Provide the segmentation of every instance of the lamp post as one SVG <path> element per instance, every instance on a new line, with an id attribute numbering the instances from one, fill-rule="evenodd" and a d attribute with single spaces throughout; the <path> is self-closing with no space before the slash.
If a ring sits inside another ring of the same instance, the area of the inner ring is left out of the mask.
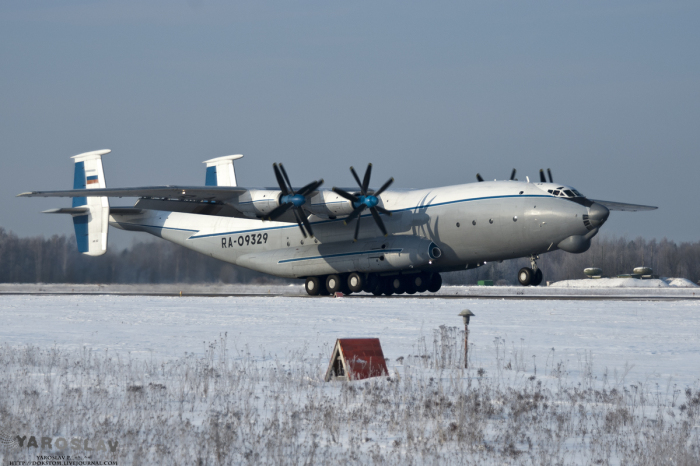
<path id="1" fill-rule="evenodd" d="M 464 322 L 465 327 L 464 338 L 464 367 L 468 369 L 468 338 L 469 332 L 468 328 L 470 317 L 475 315 L 470 310 L 466 309 L 461 312 L 458 315 L 462 317 Z"/>

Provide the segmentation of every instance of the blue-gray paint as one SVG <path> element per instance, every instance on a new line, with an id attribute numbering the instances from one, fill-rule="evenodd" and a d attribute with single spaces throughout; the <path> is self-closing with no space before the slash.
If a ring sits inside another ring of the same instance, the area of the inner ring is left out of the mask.
<path id="1" fill-rule="evenodd" d="M 86 189 L 86 178 L 85 173 L 84 162 L 75 162 L 74 178 L 74 182 L 73 189 Z M 87 205 L 87 201 L 86 197 L 74 197 L 72 201 L 72 206 L 75 207 Z"/>
<path id="2" fill-rule="evenodd" d="M 218 186 L 216 167 L 217 166 L 211 166 L 206 168 L 205 186 Z"/>
<path id="3" fill-rule="evenodd" d="M 88 225 L 88 220 L 89 216 L 87 214 L 85 215 L 74 216 L 73 220 L 78 251 L 82 253 L 88 252 L 89 248 Z"/>

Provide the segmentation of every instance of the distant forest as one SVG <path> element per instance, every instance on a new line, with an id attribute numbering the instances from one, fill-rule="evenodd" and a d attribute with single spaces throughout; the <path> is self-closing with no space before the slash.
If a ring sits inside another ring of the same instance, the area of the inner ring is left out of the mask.
<path id="1" fill-rule="evenodd" d="M 104 256 L 90 257 L 78 253 L 74 236 L 31 237 L 22 238 L 0 227 L 0 283 L 282 283 L 293 282 L 222 262 L 163 240 L 136 243 L 121 251 L 108 251 Z M 543 269 L 545 281 L 584 278 L 583 269 L 587 267 L 600 267 L 606 275 L 630 273 L 634 267 L 645 265 L 653 268 L 654 273 L 662 276 L 687 278 L 697 283 L 700 278 L 700 242 L 678 243 L 664 239 L 659 241 L 637 238 L 633 240 L 623 237 L 596 237 L 589 251 L 582 254 L 571 254 L 560 251 L 542 255 L 537 264 Z M 517 284 L 516 274 L 519 268 L 530 265 L 528 259 L 520 259 L 489 264 L 474 270 L 443 274 L 445 284 L 474 284 L 479 280 L 489 279 L 500 285 Z"/>

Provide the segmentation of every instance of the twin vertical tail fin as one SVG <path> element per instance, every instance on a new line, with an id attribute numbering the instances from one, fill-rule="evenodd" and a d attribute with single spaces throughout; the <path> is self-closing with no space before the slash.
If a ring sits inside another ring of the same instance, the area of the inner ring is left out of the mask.
<path id="1" fill-rule="evenodd" d="M 237 184 L 233 161 L 244 156 L 240 154 L 236 154 L 212 159 L 202 162 L 206 164 L 206 171 L 205 186 L 226 186 L 235 187 Z"/>
<path id="2" fill-rule="evenodd" d="M 73 216 L 73 220 L 78 249 L 81 253 L 92 256 L 98 256 L 106 253 L 107 248 L 109 210 L 108 197 L 73 197 L 72 209 L 64 209 Z M 72 157 L 75 161 L 74 184 L 73 189 L 93 189 L 106 187 L 101 156 L 110 152 L 110 150 L 101 150 L 80 154 Z"/>

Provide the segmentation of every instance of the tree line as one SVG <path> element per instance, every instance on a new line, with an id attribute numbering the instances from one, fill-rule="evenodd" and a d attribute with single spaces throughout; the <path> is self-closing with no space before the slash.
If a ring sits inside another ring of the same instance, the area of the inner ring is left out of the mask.
<path id="1" fill-rule="evenodd" d="M 291 281 L 256 272 L 223 262 L 162 240 L 135 243 L 121 251 L 108 251 L 104 256 L 91 257 L 78 253 L 74 236 L 54 235 L 48 238 L 41 236 L 22 238 L 0 227 L 0 282 L 5 283 L 273 283 L 286 283 Z M 632 272 L 633 268 L 641 265 L 652 267 L 656 275 L 687 278 L 694 282 L 700 281 L 700 241 L 676 243 L 665 238 L 661 240 L 638 238 L 631 240 L 625 237 L 599 236 L 593 240 L 591 248 L 584 254 L 571 254 L 560 251 L 544 254 L 538 262 L 547 281 L 584 278 L 583 269 L 587 267 L 600 267 L 607 277 Z M 495 284 L 517 285 L 517 272 L 521 267 L 529 266 L 529 259 L 518 259 L 500 263 L 494 262 L 472 270 L 444 274 L 444 281 L 449 284 L 474 284 L 479 280 L 493 280 Z"/>

